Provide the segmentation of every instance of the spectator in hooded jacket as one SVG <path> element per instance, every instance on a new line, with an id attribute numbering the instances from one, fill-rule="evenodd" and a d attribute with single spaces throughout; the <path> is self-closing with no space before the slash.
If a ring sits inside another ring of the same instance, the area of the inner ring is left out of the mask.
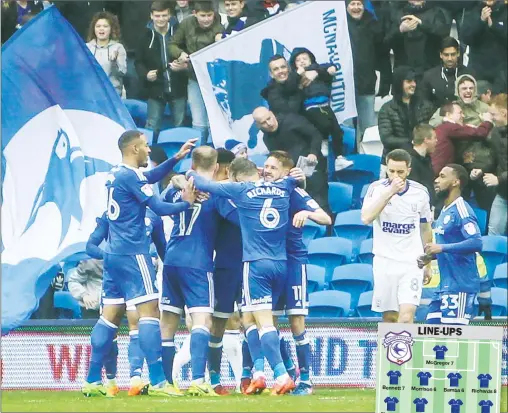
<path id="1" fill-rule="evenodd" d="M 127 71 L 127 57 L 125 48 L 120 42 L 120 27 L 117 17 L 109 12 L 100 12 L 95 14 L 90 24 L 89 30 L 87 47 L 94 56 L 105 72 L 119 95 L 122 96 L 123 88 L 123 79 Z"/>
<path id="2" fill-rule="evenodd" d="M 412 135 L 414 127 L 421 123 L 427 123 L 432 115 L 433 111 L 432 104 L 415 95 L 417 84 L 415 71 L 407 66 L 400 66 L 394 70 L 392 78 L 393 80 L 392 89 L 393 99 L 385 103 L 381 108 L 378 115 L 378 123 L 380 138 L 384 147 L 382 163 L 385 164 L 385 157 L 387 153 L 395 149 L 403 149 L 409 152 L 412 148 Z"/>
<path id="3" fill-rule="evenodd" d="M 394 7 L 391 14 L 389 31 L 386 33 L 385 40 L 392 48 L 394 53 L 394 68 L 404 65 L 410 66 L 414 68 L 419 79 L 423 76 L 424 71 L 440 64 L 439 54 L 441 43 L 444 37 L 449 35 L 451 27 L 451 20 L 449 16 L 444 10 L 428 1 L 416 0 L 410 0 L 401 7 Z"/>
<path id="4" fill-rule="evenodd" d="M 455 92 L 455 83 L 458 77 L 464 74 L 473 74 L 471 70 L 460 63 L 460 50 L 458 41 L 451 37 L 447 37 L 442 41 L 440 53 L 441 64 L 425 72 L 423 79 L 419 87 L 418 93 L 425 99 L 433 103 L 434 107 L 438 108 L 456 99 Z"/>
<path id="5" fill-rule="evenodd" d="M 376 116 L 374 108 L 375 97 L 377 54 L 377 50 L 383 46 L 383 29 L 381 23 L 373 17 L 371 13 L 365 11 L 363 0 L 348 0 L 347 11 L 348 27 L 354 64 L 353 65 L 355 84 L 355 96 L 358 116 L 357 125 L 357 137 L 359 142 L 361 141 L 364 131 L 369 127 L 376 125 Z M 386 72 L 379 75 L 382 79 L 386 77 Z M 391 69 L 388 64 L 387 69 L 389 72 Z"/>
<path id="6" fill-rule="evenodd" d="M 508 33 L 508 6 L 501 0 L 484 0 L 467 12 L 464 20 L 462 40 L 469 45 L 469 61 L 468 65 L 476 72 L 477 79 L 487 80 L 493 84 L 500 71 L 507 69 L 507 51 L 508 45 L 507 41 Z"/>
<path id="7" fill-rule="evenodd" d="M 168 52 L 168 46 L 178 27 L 178 21 L 171 13 L 170 3 L 160 1 L 154 1 L 151 6 L 151 21 L 140 40 L 138 46 L 135 63 L 139 78 L 143 80 L 148 97 L 148 113 L 145 127 L 154 131 L 154 144 L 156 143 L 161 126 L 166 103 L 170 105 L 173 118 L 173 123 L 175 127 L 183 126 L 186 108 L 186 93 L 187 79 L 185 71 L 186 63 L 179 64 L 172 59 Z"/>

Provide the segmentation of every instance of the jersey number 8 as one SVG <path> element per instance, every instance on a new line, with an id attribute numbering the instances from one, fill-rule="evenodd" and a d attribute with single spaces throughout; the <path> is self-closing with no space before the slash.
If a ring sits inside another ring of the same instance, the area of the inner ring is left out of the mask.
<path id="1" fill-rule="evenodd" d="M 107 212 L 108 219 L 111 221 L 115 221 L 119 217 L 120 211 L 120 207 L 118 203 L 114 200 L 113 196 L 114 188 L 110 188 L 109 191 L 108 195 Z"/>
<path id="2" fill-rule="evenodd" d="M 271 207 L 273 199 L 265 199 L 260 215 L 260 222 L 264 227 L 269 229 L 273 229 L 277 227 L 280 221 L 280 215 L 278 210 L 272 207 Z"/>

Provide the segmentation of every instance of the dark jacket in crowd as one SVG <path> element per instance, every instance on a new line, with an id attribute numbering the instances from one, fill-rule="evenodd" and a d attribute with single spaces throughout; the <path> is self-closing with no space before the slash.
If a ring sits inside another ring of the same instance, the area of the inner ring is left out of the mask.
<path id="1" fill-rule="evenodd" d="M 146 28 L 139 41 L 136 53 L 135 67 L 139 77 L 147 91 L 148 98 L 159 99 L 163 97 L 164 92 L 170 92 L 173 97 L 180 97 L 185 96 L 187 87 L 187 76 L 186 72 L 172 72 L 164 63 L 164 52 L 166 54 L 169 64 L 172 60 L 167 52 L 168 45 L 178 26 L 178 20 L 174 17 L 170 18 L 168 33 L 164 37 L 152 28 Z M 157 70 L 157 78 L 154 82 L 147 81 L 147 73 L 151 70 Z M 169 76 L 169 80 L 170 90 L 165 86 L 164 76 Z M 165 44 L 166 50 L 164 49 Z"/>
<path id="2" fill-rule="evenodd" d="M 485 5 L 482 1 L 466 13 L 464 24 L 462 29 L 461 40 L 469 45 L 469 61 L 468 66 L 472 67 L 477 73 L 477 80 L 487 80 L 493 83 L 500 71 L 507 69 L 507 56 L 508 16 L 508 6 L 499 0 L 493 5 L 491 17 L 493 26 L 489 27 L 488 23 L 481 20 L 481 12 Z"/>
<path id="3" fill-rule="evenodd" d="M 504 126 L 500 127 L 495 127 L 492 132 L 491 141 L 496 167 L 494 174 L 498 177 L 499 183 L 497 189 L 497 193 L 501 195 L 504 199 L 508 199 L 508 126 Z"/>
<path id="4" fill-rule="evenodd" d="M 393 49 L 394 53 L 394 67 L 405 65 L 413 67 L 419 76 L 423 75 L 424 71 L 440 64 L 440 59 L 439 54 L 441 43 L 443 38 L 449 35 L 451 27 L 451 20 L 448 14 L 441 8 L 432 4 L 432 2 L 427 1 L 420 7 L 416 7 L 406 2 L 403 7 L 395 7 L 392 11 L 389 31 L 386 33 L 385 40 Z M 401 18 L 406 15 L 413 15 L 422 20 L 422 24 L 412 31 L 404 33 L 400 33 Z"/>
<path id="5" fill-rule="evenodd" d="M 429 193 L 430 201 L 431 205 L 434 205 L 435 196 L 434 181 L 434 173 L 432 167 L 431 157 L 429 155 L 423 156 L 418 153 L 413 147 L 410 151 L 408 151 L 411 156 L 411 171 L 408 178 L 421 184 L 426 187 Z"/>
<path id="6" fill-rule="evenodd" d="M 356 95 L 375 95 L 376 80 L 377 80 L 375 71 L 378 65 L 377 52 L 383 45 L 383 28 L 380 21 L 377 20 L 366 10 L 360 20 L 354 19 L 347 13 L 348 23 L 348 27 L 352 51 L 355 86 Z M 391 71 L 389 59 L 388 64 L 384 66 L 387 71 Z M 380 73 L 381 78 L 385 77 L 387 73 Z"/>
<path id="7" fill-rule="evenodd" d="M 2 2 L 1 9 L 1 41 L 3 45 L 16 31 L 19 28 L 31 17 L 43 10 L 43 5 L 42 1 L 27 1 L 26 14 L 23 18 L 18 18 L 18 6 L 16 1 L 9 1 L 7 2 Z"/>
<path id="8" fill-rule="evenodd" d="M 279 83 L 272 79 L 265 88 L 261 90 L 261 95 L 268 103 L 269 109 L 277 115 L 278 114 L 289 113 L 298 114 L 302 113 L 303 103 L 303 92 L 298 87 L 300 81 L 300 77 L 297 73 L 290 71 L 288 78 L 285 83 Z"/>
<path id="9" fill-rule="evenodd" d="M 54 3 L 61 13 L 71 24 L 74 28 L 85 41 L 87 40 L 87 36 L 90 23 L 93 17 L 97 12 L 106 11 L 112 11 L 114 14 L 114 10 L 110 10 L 107 6 L 109 2 L 100 0 L 95 1 L 55 1 Z M 124 30 L 129 30 L 126 28 L 121 28 Z"/>
<path id="10" fill-rule="evenodd" d="M 147 24 L 150 20 L 150 12 L 151 2 L 135 0 L 131 0 L 127 1 L 117 2 L 120 7 L 119 12 L 119 18 L 122 31 L 122 42 L 128 54 L 134 54 L 138 46 L 140 41 L 145 33 Z"/>
<path id="11" fill-rule="evenodd" d="M 459 64 L 456 69 L 447 69 L 440 65 L 426 71 L 421 82 L 418 86 L 418 94 L 424 99 L 432 103 L 435 109 L 439 108 L 445 104 L 456 100 L 455 89 L 455 83 L 458 77 L 464 74 L 469 74 L 475 77 L 476 75 L 472 69 Z"/>
<path id="12" fill-rule="evenodd" d="M 408 151 L 412 150 L 412 135 L 414 127 L 421 123 L 428 123 L 434 111 L 432 104 L 420 98 L 416 95 L 412 97 L 409 105 L 402 102 L 403 92 L 402 83 L 410 69 L 405 66 L 394 69 L 392 89 L 393 99 L 387 102 L 381 107 L 378 117 L 378 125 L 380 138 L 384 148 L 382 162 L 385 163 L 385 157 L 388 152 L 395 149 L 404 149 Z"/>
<path id="13" fill-rule="evenodd" d="M 258 19 L 252 18 L 246 16 L 242 16 L 233 18 L 228 16 L 227 19 L 227 23 L 222 34 L 222 38 L 225 38 L 242 30 L 258 22 Z"/>
<path id="14" fill-rule="evenodd" d="M 495 81 L 493 85 L 493 93 L 494 95 L 502 93 L 508 94 L 508 87 L 507 70 L 502 70 L 497 76 Z"/>

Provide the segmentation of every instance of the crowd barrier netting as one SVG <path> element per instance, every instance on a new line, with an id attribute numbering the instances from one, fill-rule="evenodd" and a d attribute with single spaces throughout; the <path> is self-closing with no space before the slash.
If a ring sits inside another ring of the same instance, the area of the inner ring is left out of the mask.
<path id="1" fill-rule="evenodd" d="M 92 325 L 49 325 L 22 327 L 2 337 L 0 373 L 2 378 L 2 389 L 23 390 L 76 390 L 80 388 L 86 374 L 90 357 L 90 334 Z M 376 381 L 377 322 L 327 322 L 315 320 L 308 324 L 307 331 L 312 350 L 311 375 L 314 385 L 324 387 L 347 387 L 374 388 Z M 128 331 L 125 325 L 119 329 L 118 385 L 122 388 L 127 388 L 129 383 L 129 368 L 127 356 Z M 474 325 L 489 325 L 502 326 L 504 330 L 502 365 L 502 385 L 508 385 L 508 326 L 497 322 L 481 322 Z M 222 366 L 222 381 L 225 386 L 230 387 L 234 386 L 234 376 L 224 354 Z M 287 339 L 295 360 L 296 358 L 294 344 L 287 324 L 280 324 L 281 333 Z M 190 363 L 181 370 L 181 388 L 187 387 L 190 381 Z M 175 339 L 176 345 L 179 349 L 188 332 L 180 329 Z M 146 364 L 142 375 L 148 380 Z M 272 376 L 268 373 L 269 385 L 272 381 Z M 266 372 L 271 371 L 266 364 Z"/>

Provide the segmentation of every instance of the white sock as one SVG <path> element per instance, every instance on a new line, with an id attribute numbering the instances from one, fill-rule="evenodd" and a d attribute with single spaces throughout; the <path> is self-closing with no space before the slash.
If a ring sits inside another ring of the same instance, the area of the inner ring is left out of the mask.
<path id="1" fill-rule="evenodd" d="M 223 349 L 229 362 L 231 366 L 235 377 L 235 381 L 238 387 L 240 385 L 242 376 L 242 344 L 239 330 L 226 330 L 226 331 L 223 337 Z"/>
<path id="2" fill-rule="evenodd" d="M 130 378 L 130 385 L 132 386 L 137 385 L 142 381 L 141 376 L 139 376 L 135 375 Z"/>
<path id="3" fill-rule="evenodd" d="M 289 378 L 289 375 L 286 373 L 278 377 L 277 378 L 276 380 L 278 384 L 283 384 L 286 380 L 287 379 Z"/>
<path id="4" fill-rule="evenodd" d="M 178 382 L 178 378 L 180 375 L 182 367 L 186 364 L 191 361 L 190 346 L 190 341 L 192 335 L 188 334 L 183 343 L 181 347 L 176 353 L 174 360 L 173 367 L 173 381 L 174 383 Z"/>

